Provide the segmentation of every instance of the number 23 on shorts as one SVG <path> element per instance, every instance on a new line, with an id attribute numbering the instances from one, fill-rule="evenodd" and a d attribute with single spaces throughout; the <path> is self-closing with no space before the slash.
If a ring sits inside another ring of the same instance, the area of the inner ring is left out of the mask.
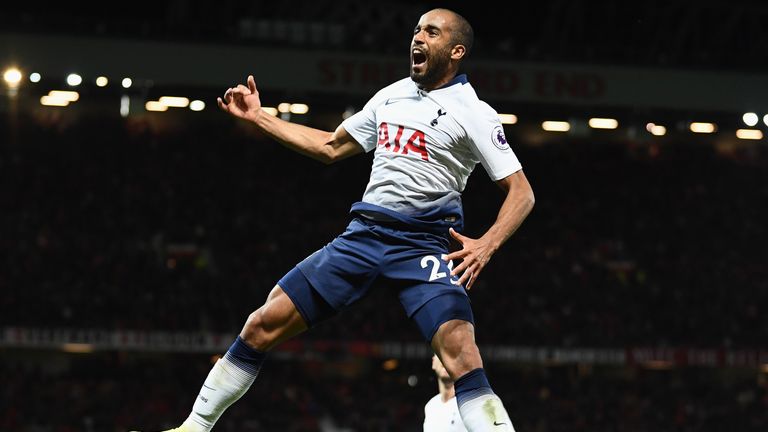
<path id="1" fill-rule="evenodd" d="M 459 279 L 454 276 L 450 276 L 450 272 L 453 268 L 453 261 L 448 261 L 447 266 L 448 272 L 440 271 L 440 266 L 443 262 L 444 254 L 439 259 L 437 256 L 427 255 L 422 258 L 420 262 L 421 268 L 425 269 L 430 267 L 430 273 L 428 281 L 431 282 L 446 277 L 450 277 L 451 284 L 456 284 Z"/>

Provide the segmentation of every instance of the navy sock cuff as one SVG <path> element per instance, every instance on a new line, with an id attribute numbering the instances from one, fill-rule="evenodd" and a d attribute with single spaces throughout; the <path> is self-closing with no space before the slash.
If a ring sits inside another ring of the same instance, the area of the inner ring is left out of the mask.
<path id="1" fill-rule="evenodd" d="M 492 390 L 483 368 L 477 368 L 460 377 L 455 381 L 454 386 L 458 405 L 460 406 L 466 402 L 486 394 L 493 394 Z"/>
<path id="2" fill-rule="evenodd" d="M 254 349 L 247 345 L 239 335 L 229 349 L 225 356 L 227 359 L 241 369 L 251 374 L 257 374 L 266 356 L 266 353 Z"/>

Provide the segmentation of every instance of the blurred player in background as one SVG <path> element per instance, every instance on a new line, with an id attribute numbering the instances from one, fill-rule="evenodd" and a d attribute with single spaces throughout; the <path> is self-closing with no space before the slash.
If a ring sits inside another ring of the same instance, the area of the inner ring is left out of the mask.
<path id="1" fill-rule="evenodd" d="M 437 379 L 439 393 L 428 401 L 424 408 L 425 416 L 423 427 L 423 432 L 466 432 L 467 430 L 462 422 L 455 394 L 454 382 L 436 355 L 432 356 L 432 368 L 434 371 Z"/>
<path id="2" fill-rule="evenodd" d="M 198 394 L 190 415 L 176 431 L 209 431 L 225 410 L 247 391 L 256 378 L 268 350 L 330 317 L 363 297 L 377 279 L 396 290 L 409 317 L 413 319 L 455 383 L 455 393 L 462 421 L 470 431 L 514 431 L 503 404 L 490 387 L 474 337 L 473 317 L 467 293 L 496 250 L 514 233 L 533 207 L 533 193 L 519 162 L 505 138 L 497 113 L 478 98 L 465 75 L 457 75 L 460 64 L 472 47 L 473 29 L 463 17 L 447 9 L 434 9 L 422 15 L 412 34 L 410 76 L 382 89 L 360 111 L 344 121 L 333 133 L 286 122 L 263 111 L 254 79 L 249 75 L 247 84 L 228 89 L 218 107 L 234 116 L 254 123 L 260 130 L 290 149 L 323 162 L 332 163 L 360 153 L 375 150 L 371 176 L 361 202 L 354 203 L 350 211 L 352 220 L 344 233 L 291 269 L 270 292 L 264 305 L 249 316 L 241 332 L 222 359 L 215 364 Z M 469 175 L 479 161 L 506 195 L 495 222 L 479 239 L 471 238 L 458 233 L 464 228 L 461 195 Z M 462 249 L 449 254 L 450 237 L 459 242 Z M 463 260 L 454 268 L 453 259 Z"/>

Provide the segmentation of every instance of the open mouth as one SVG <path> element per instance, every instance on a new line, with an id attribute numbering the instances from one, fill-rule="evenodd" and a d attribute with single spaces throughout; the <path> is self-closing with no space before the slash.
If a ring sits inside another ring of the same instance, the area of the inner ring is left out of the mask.
<path id="1" fill-rule="evenodd" d="M 418 67 L 423 66 L 426 62 L 427 58 L 426 54 L 419 50 L 413 50 L 412 53 L 412 65 Z"/>

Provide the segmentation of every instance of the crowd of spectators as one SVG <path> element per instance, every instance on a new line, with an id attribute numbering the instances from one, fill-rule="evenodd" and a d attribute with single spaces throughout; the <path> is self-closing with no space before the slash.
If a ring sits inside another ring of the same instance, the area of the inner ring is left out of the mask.
<path id="1" fill-rule="evenodd" d="M 237 332 L 249 312 L 259 306 L 278 279 L 299 261 L 340 233 L 349 220 L 348 207 L 362 195 L 370 167 L 370 154 L 325 167 L 224 121 L 191 123 L 173 131 L 153 132 L 151 128 L 139 128 L 119 118 L 82 119 L 66 127 L 46 127 L 28 120 L 4 132 L 0 155 L 0 326 L 142 330 Z M 766 233 L 768 187 L 765 148 L 755 146 L 747 157 L 725 157 L 709 146 L 674 144 L 649 153 L 644 145 L 573 142 L 554 145 L 515 147 L 537 196 L 537 206 L 515 236 L 493 258 L 471 293 L 480 343 L 519 345 L 619 347 L 634 345 L 745 348 L 764 348 L 768 335 L 768 291 Z M 373 294 L 335 320 L 305 335 L 309 338 L 419 341 L 418 331 L 408 321 L 391 288 L 382 283 Z M 465 191 L 466 234 L 478 237 L 493 221 L 503 196 L 479 167 Z"/>
<path id="2" fill-rule="evenodd" d="M 116 330 L 238 332 L 247 314 L 260 304 L 277 279 L 303 257 L 332 239 L 348 223 L 348 206 L 361 196 L 370 168 L 370 154 L 327 167 L 294 154 L 223 117 L 186 123 L 183 128 L 155 129 L 139 118 L 102 117 L 44 123 L 22 115 L 0 128 L 0 327 L 81 328 Z M 537 206 L 516 235 L 494 257 L 471 293 L 480 344 L 577 347 L 688 346 L 762 349 L 768 333 L 766 255 L 766 151 L 759 145 L 726 154 L 714 147 L 684 143 L 598 142 L 575 139 L 546 145 L 514 145 L 537 195 Z M 765 374 L 731 369 L 684 368 L 659 371 L 637 367 L 525 366 L 491 362 L 486 367 L 520 430 L 554 431 L 693 430 L 764 430 L 768 424 Z M 155 355 L 114 352 L 73 357 L 47 352 L 5 350 L 0 357 L 0 430 L 48 432 L 160 429 L 184 418 L 210 364 L 209 354 Z M 354 358 L 332 362 L 271 359 L 252 391 L 223 418 L 220 430 L 351 431 L 419 430 L 423 405 L 436 390 L 427 362 L 403 360 L 394 370 L 384 371 L 376 359 Z M 420 341 L 415 327 L 408 322 L 390 286 L 381 285 L 372 295 L 334 320 L 301 336 L 308 339 Z M 503 196 L 479 167 L 465 192 L 466 234 L 478 236 L 491 224 Z"/>
<path id="3" fill-rule="evenodd" d="M 764 431 L 768 426 L 768 375 L 756 376 L 752 371 L 693 368 L 662 370 L 632 368 L 569 366 L 512 366 L 492 362 L 485 366 L 495 389 L 503 399 L 517 430 L 545 432 L 686 431 Z M 29 354 L 0 364 L 0 430 L 23 432 L 124 432 L 130 430 L 156 431 L 175 426 L 187 416 L 205 374 L 210 370 L 209 355 L 127 355 L 122 352 L 70 356 L 40 355 L 33 360 Z M 282 361 L 270 357 L 250 391 L 226 412 L 216 427 L 216 431 L 356 432 L 421 431 L 424 404 L 438 391 L 428 359 L 405 361 L 390 370 L 383 370 L 378 362 L 359 359 L 340 361 Z"/>
<path id="4" fill-rule="evenodd" d="M 159 128 L 139 118 L 99 117 L 32 119 L 26 114 L 3 112 L 0 144 L 0 327 L 236 333 L 284 272 L 345 229 L 350 204 L 360 198 L 369 175 L 370 154 L 327 167 L 286 150 L 227 119 L 190 121 L 181 128 Z M 471 293 L 480 344 L 620 348 L 631 346 L 765 349 L 768 336 L 768 171 L 768 151 L 762 143 L 735 147 L 703 145 L 700 141 L 573 138 L 533 146 L 512 128 L 507 131 L 536 193 L 536 208 L 517 233 L 493 258 Z M 513 365 L 490 362 L 486 369 L 520 431 L 755 431 L 768 429 L 768 377 L 753 370 L 690 368 L 656 370 L 631 367 Z M 0 360 L 0 430 L 39 432 L 158 430 L 184 418 L 210 365 L 209 354 L 136 354 L 116 352 L 71 356 L 58 353 L 3 349 Z M 153 14 L 139 4 L 113 19 L 55 9 L 50 16 L 13 4 L 0 20 L 6 31 L 193 42 L 387 53 L 401 53 L 422 3 L 380 2 L 371 7 L 352 0 L 309 5 L 299 10 L 292 4 L 253 2 L 243 11 L 239 2 L 218 2 L 216 7 L 175 1 Z M 217 430 L 352 431 L 420 430 L 423 404 L 437 391 L 427 361 L 403 361 L 392 370 L 382 370 L 378 359 L 352 358 L 335 362 L 270 359 L 254 387 L 223 419 Z M 666 20 L 654 34 L 644 24 L 656 21 L 655 7 L 631 16 L 573 2 L 570 10 L 586 25 L 557 32 L 560 2 L 545 2 L 514 16 L 513 26 L 486 25 L 480 16 L 467 15 L 479 30 L 476 57 L 524 61 L 571 61 L 660 66 L 754 67 L 756 44 L 733 43 L 735 30 L 753 30 L 766 11 L 731 16 L 714 46 L 708 38 L 680 36 L 675 44 L 658 43 L 651 51 L 642 35 L 666 36 L 678 23 Z M 299 337 L 314 340 L 421 341 L 415 326 L 409 323 L 391 287 L 382 284 L 366 299 L 337 318 Z M 479 167 L 465 192 L 466 235 L 479 236 L 493 221 L 503 196 Z M 715 27 L 722 18 L 716 8 L 703 11 L 698 19 Z M 608 44 L 593 43 L 601 29 L 614 36 Z"/>

